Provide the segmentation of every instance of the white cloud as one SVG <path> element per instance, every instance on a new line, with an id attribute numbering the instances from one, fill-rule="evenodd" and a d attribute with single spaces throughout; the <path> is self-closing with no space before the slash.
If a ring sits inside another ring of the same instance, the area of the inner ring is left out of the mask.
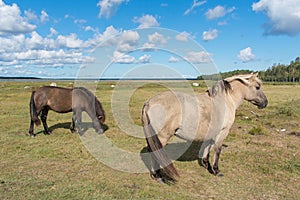
<path id="1" fill-rule="evenodd" d="M 123 64 L 128 64 L 135 63 L 135 59 L 134 57 L 118 51 L 115 51 L 113 54 L 112 62 Z"/>
<path id="2" fill-rule="evenodd" d="M 173 56 L 171 56 L 168 61 L 168 62 L 172 63 L 176 63 L 180 61 L 180 59 Z"/>
<path id="3" fill-rule="evenodd" d="M 249 47 L 246 48 L 240 51 L 237 57 L 239 57 L 237 58 L 243 62 L 249 62 L 254 60 L 255 59 L 255 55 L 252 53 L 252 49 Z"/>
<path id="4" fill-rule="evenodd" d="M 150 63 L 151 61 L 151 55 L 149 55 L 145 54 L 141 56 L 137 59 L 135 57 L 122 52 L 116 51 L 113 53 L 112 62 L 122 64 L 128 64 L 143 63 L 141 64 Z"/>
<path id="5" fill-rule="evenodd" d="M 58 34 L 58 33 L 52 26 L 50 29 L 50 34 L 47 36 L 50 37 Z"/>
<path id="6" fill-rule="evenodd" d="M 191 7 L 184 12 L 184 15 L 187 15 L 195 9 L 196 7 L 201 6 L 201 5 L 206 3 L 206 0 L 197 2 L 197 0 L 193 0 L 193 3 Z"/>
<path id="7" fill-rule="evenodd" d="M 85 62 L 91 61 L 92 59 L 93 58 L 87 56 L 83 56 L 82 53 L 71 51 L 66 51 L 61 49 L 59 50 L 31 50 L 19 52 L 5 53 L 0 56 L 1 60 L 6 60 L 7 62 L 11 62 L 14 66 L 16 59 L 18 64 L 22 63 L 24 65 L 37 65 L 44 66 L 42 65 L 56 66 L 60 64 L 79 64 Z"/>
<path id="8" fill-rule="evenodd" d="M 160 34 L 157 32 L 154 33 L 149 35 L 148 36 L 148 42 L 144 43 L 142 46 L 142 50 L 145 51 L 154 51 L 161 47 L 161 46 L 166 44 L 168 40 L 168 38 L 165 38 L 164 35 Z"/>
<path id="9" fill-rule="evenodd" d="M 106 18 L 110 18 L 113 14 L 114 15 L 120 5 L 124 2 L 128 2 L 130 0 L 100 0 L 97 4 L 100 8 L 99 18 L 102 18 L 100 17 L 105 16 Z"/>
<path id="10" fill-rule="evenodd" d="M 104 46 L 109 46 L 117 44 L 119 42 L 119 38 L 117 36 L 120 32 L 112 26 L 108 26 L 103 33 L 99 33 L 98 30 L 95 29 L 91 27 L 90 26 L 91 30 L 96 32 L 93 37 L 85 41 L 85 47 L 95 47 L 99 45 Z"/>
<path id="11" fill-rule="evenodd" d="M 119 44 L 117 48 L 118 51 L 122 52 L 126 52 L 133 51 L 136 47 L 138 44 L 140 37 L 138 33 L 139 32 L 128 30 L 130 31 L 124 31 L 121 36 Z"/>
<path id="12" fill-rule="evenodd" d="M 86 26 L 84 29 L 86 30 L 84 31 L 91 31 L 95 32 L 95 29 L 90 26 Z"/>
<path id="13" fill-rule="evenodd" d="M 142 28 L 157 27 L 160 25 L 157 21 L 157 19 L 151 15 L 147 14 L 148 15 L 143 15 L 143 16 L 139 18 L 137 17 L 135 17 L 133 21 L 136 23 L 140 23 L 140 26 L 139 24 L 138 28 Z"/>
<path id="14" fill-rule="evenodd" d="M 290 35 L 292 36 L 297 34 L 300 33 L 300 1 L 298 0 L 287 0 L 283 1 L 275 0 L 261 0 L 257 2 L 252 4 L 252 10 L 258 12 L 262 12 L 266 14 L 269 19 L 269 23 L 265 26 L 264 25 L 265 30 L 265 34 L 277 35 L 282 34 Z"/>
<path id="15" fill-rule="evenodd" d="M 202 39 L 205 41 L 213 40 L 218 37 L 218 30 L 216 29 L 212 29 L 214 30 L 204 31 L 202 35 Z"/>
<path id="16" fill-rule="evenodd" d="M 144 52 L 145 51 L 151 51 L 155 50 L 155 44 L 147 42 L 148 43 L 143 44 L 142 48 Z"/>
<path id="17" fill-rule="evenodd" d="M 184 31 L 185 32 L 182 32 L 175 36 L 177 37 L 175 38 L 176 40 L 184 42 L 188 41 L 188 39 L 190 36 L 190 34 L 189 33 Z"/>
<path id="18" fill-rule="evenodd" d="M 205 14 L 206 18 L 210 20 L 212 20 L 218 18 L 223 17 L 227 14 L 232 12 L 236 9 L 233 7 L 232 7 L 228 9 L 227 9 L 224 7 L 219 5 L 212 9 L 209 9 Z"/>
<path id="19" fill-rule="evenodd" d="M 42 37 L 35 31 L 31 33 L 31 38 L 26 38 L 25 40 L 26 48 L 29 49 L 39 49 L 43 47 L 44 45 L 44 41 Z"/>
<path id="20" fill-rule="evenodd" d="M 59 47 L 66 48 L 81 48 L 83 44 L 83 41 L 80 39 L 78 39 L 76 34 L 75 33 L 71 33 L 71 34 L 66 36 L 62 35 L 59 35 L 57 38 L 57 42 L 59 46 Z"/>
<path id="21" fill-rule="evenodd" d="M 81 25 L 86 23 L 87 21 L 83 19 L 74 19 L 74 23 L 76 24 L 80 24 Z"/>
<path id="22" fill-rule="evenodd" d="M 211 62 L 211 58 L 210 60 L 211 55 L 210 53 L 203 51 L 196 52 L 194 51 L 190 51 L 192 52 L 188 52 L 188 54 L 183 58 L 186 60 L 191 63 L 207 63 Z"/>
<path id="23" fill-rule="evenodd" d="M 41 11 L 40 20 L 42 23 L 48 21 L 49 19 L 49 17 L 47 13 L 45 13 L 47 12 L 43 10 Z"/>
<path id="24" fill-rule="evenodd" d="M 151 55 L 148 55 L 144 54 L 143 56 L 139 57 L 138 62 L 141 63 L 150 63 L 151 59 Z"/>
<path id="25" fill-rule="evenodd" d="M 162 44 L 162 45 L 167 43 L 167 38 L 166 38 L 161 34 L 160 34 L 157 32 L 154 33 L 149 35 L 148 34 L 148 39 L 149 43 L 156 44 Z"/>
<path id="26" fill-rule="evenodd" d="M 39 21 L 38 20 L 38 18 L 34 12 L 30 10 L 26 11 L 28 10 L 25 10 L 24 13 L 27 20 Z"/>
<path id="27" fill-rule="evenodd" d="M 21 12 L 17 4 L 7 5 L 1 0 L 0 1 L 0 34 L 8 34 L 6 33 L 14 34 L 27 33 L 31 32 L 36 29 L 36 25 L 31 24 L 27 22 L 26 17 L 21 16 Z M 27 15 L 28 17 L 28 12 Z"/>
<path id="28" fill-rule="evenodd" d="M 20 34 L 21 35 L 13 35 L 5 37 L 0 37 L 0 53 L 12 52 L 17 51 L 22 51 L 25 41 L 25 36 Z"/>

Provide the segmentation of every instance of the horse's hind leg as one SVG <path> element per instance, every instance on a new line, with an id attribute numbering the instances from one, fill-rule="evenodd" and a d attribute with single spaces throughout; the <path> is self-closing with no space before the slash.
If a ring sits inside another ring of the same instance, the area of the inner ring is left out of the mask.
<path id="1" fill-rule="evenodd" d="M 42 111 L 41 116 L 41 121 L 42 121 L 45 133 L 46 134 L 51 134 L 51 132 L 48 127 L 46 120 L 47 120 L 48 110 L 49 112 L 48 108 L 44 108 Z"/>
<path id="2" fill-rule="evenodd" d="M 155 160 L 154 155 L 153 156 L 151 152 L 150 151 L 151 162 L 150 177 L 160 183 L 164 183 L 163 176 L 162 176 L 160 167 L 159 163 Z"/>
<path id="3" fill-rule="evenodd" d="M 34 122 L 32 119 L 30 123 L 29 133 L 31 137 L 35 137 L 34 130 Z"/>
<path id="4" fill-rule="evenodd" d="M 81 137 L 83 135 L 81 123 L 82 123 L 82 111 L 78 111 L 76 112 L 75 113 L 75 117 L 77 122 L 78 128 L 78 132 Z"/>

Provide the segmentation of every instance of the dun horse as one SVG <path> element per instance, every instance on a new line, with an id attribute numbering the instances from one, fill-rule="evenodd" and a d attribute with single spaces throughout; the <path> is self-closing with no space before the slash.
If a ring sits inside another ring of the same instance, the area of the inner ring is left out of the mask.
<path id="1" fill-rule="evenodd" d="M 105 113 L 100 102 L 94 95 L 94 94 L 85 88 L 81 87 L 71 88 L 66 88 L 47 86 L 43 86 L 32 92 L 30 103 L 30 111 L 31 121 L 30 125 L 29 134 L 33 137 L 35 136 L 34 131 L 34 124 L 39 125 L 41 124 L 39 117 L 41 114 L 41 119 L 44 129 L 45 134 L 50 134 L 51 132 L 48 127 L 46 122 L 49 109 L 56 112 L 61 113 L 73 112 L 72 118 L 72 122 L 70 128 L 71 132 L 75 132 L 75 123 L 77 120 L 78 128 L 78 133 L 82 136 L 82 128 L 81 124 L 82 118 L 82 112 L 85 111 L 89 116 L 92 120 L 93 126 L 97 133 L 101 134 L 103 131 L 101 124 L 103 124 L 105 120 Z"/>
<path id="2" fill-rule="evenodd" d="M 222 144 L 235 120 L 236 109 L 242 104 L 243 100 L 249 101 L 260 109 L 265 108 L 269 102 L 261 89 L 261 80 L 255 74 L 234 76 L 217 82 L 214 86 L 205 93 L 193 96 L 187 94 L 168 91 L 153 97 L 144 104 L 142 112 L 142 120 L 144 132 L 146 138 L 148 149 L 151 155 L 151 167 L 150 171 L 151 177 L 160 182 L 168 179 L 175 180 L 179 177 L 179 174 L 171 161 L 164 148 L 170 138 L 174 135 L 187 141 L 202 142 L 198 157 L 199 163 L 211 173 L 215 175 L 221 175 L 218 165 L 219 157 L 221 152 Z M 212 167 L 209 160 L 209 153 L 213 148 L 215 151 Z M 164 173 L 160 172 L 163 168 Z"/>

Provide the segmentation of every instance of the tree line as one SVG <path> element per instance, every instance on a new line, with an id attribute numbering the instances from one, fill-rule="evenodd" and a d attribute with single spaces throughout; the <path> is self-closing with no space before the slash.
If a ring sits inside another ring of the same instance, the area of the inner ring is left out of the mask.
<path id="1" fill-rule="evenodd" d="M 300 57 L 297 57 L 296 59 L 290 62 L 291 63 L 287 65 L 281 64 L 273 64 L 273 66 L 264 71 L 259 71 L 259 75 L 260 79 L 266 82 L 300 82 Z M 248 70 L 233 70 L 235 71 L 226 72 L 218 74 L 197 76 L 197 79 L 202 80 L 217 80 L 224 79 L 231 76 L 239 74 L 243 74 L 254 73 L 254 71 Z"/>

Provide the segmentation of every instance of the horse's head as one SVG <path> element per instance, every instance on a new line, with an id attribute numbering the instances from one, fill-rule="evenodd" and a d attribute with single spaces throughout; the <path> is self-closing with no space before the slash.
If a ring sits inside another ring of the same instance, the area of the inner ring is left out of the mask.
<path id="1" fill-rule="evenodd" d="M 98 99 L 95 97 L 95 104 L 96 116 L 99 121 L 103 126 L 104 123 L 106 118 L 105 115 L 105 111 L 104 111 L 102 106 Z"/>
<path id="2" fill-rule="evenodd" d="M 240 82 L 241 83 L 235 86 L 236 87 L 240 87 L 239 90 L 244 99 L 250 102 L 255 105 L 260 109 L 264 108 L 267 106 L 268 102 L 267 98 L 261 89 L 262 81 L 258 78 L 258 74 L 256 73 L 257 74 L 252 74 L 235 76 L 225 79 L 226 81 L 231 82 L 235 81 L 236 80 Z"/>

